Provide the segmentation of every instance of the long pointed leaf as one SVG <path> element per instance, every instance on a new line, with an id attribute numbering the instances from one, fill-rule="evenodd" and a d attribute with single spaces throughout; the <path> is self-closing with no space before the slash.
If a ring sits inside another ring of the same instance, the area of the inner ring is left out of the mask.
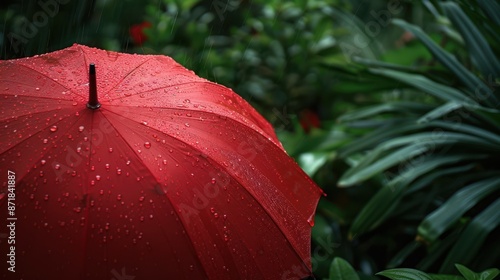
<path id="1" fill-rule="evenodd" d="M 405 268 L 399 268 L 395 269 L 389 269 L 375 274 L 378 275 L 384 276 L 390 279 L 397 280 L 434 280 L 429 275 L 421 271 L 413 269 Z"/>
<path id="2" fill-rule="evenodd" d="M 335 257 L 332 262 L 331 266 L 330 267 L 329 279 L 332 280 L 359 280 L 359 277 L 355 271 L 349 263 L 343 259 L 338 257 Z"/>
<path id="3" fill-rule="evenodd" d="M 466 227 L 453 247 L 442 265 L 440 273 L 441 272 L 447 273 L 452 271 L 454 263 L 459 263 L 467 265 L 471 262 L 479 251 L 486 238 L 500 223 L 500 199 L 498 199 L 490 205 L 472 220 Z"/>
<path id="4" fill-rule="evenodd" d="M 417 178 L 441 166 L 455 163 L 461 160 L 461 156 L 453 155 L 455 156 L 444 156 L 432 158 L 403 172 L 378 191 L 363 208 L 352 223 L 350 230 L 350 236 L 352 237 L 356 235 L 362 234 L 378 226 L 392 211 L 397 205 L 404 193 L 408 184 Z"/>
<path id="5" fill-rule="evenodd" d="M 418 235 L 425 240 L 432 243 L 444 232 L 457 221 L 467 211 L 478 203 L 483 198 L 494 191 L 500 188 L 500 178 L 496 177 L 497 178 L 491 178 L 478 182 L 472 184 L 462 189 L 456 193 L 440 207 L 426 217 L 418 227 Z"/>
<path id="6" fill-rule="evenodd" d="M 445 101 L 453 101 L 461 103 L 469 104 L 470 106 L 477 105 L 477 102 L 466 96 L 466 94 L 458 90 L 433 81 L 421 75 L 414 74 L 410 74 L 402 72 L 391 70 L 383 69 L 370 69 L 371 72 L 395 79 L 413 87 L 419 89 Z"/>
<path id="7" fill-rule="evenodd" d="M 344 173 L 338 182 L 338 186 L 343 187 L 348 187 L 363 181 L 402 162 L 412 163 L 411 159 L 415 157 L 429 152 L 433 153 L 438 146 L 450 146 L 458 144 L 474 147 L 475 153 L 465 156 L 464 154 L 464 159 L 478 158 L 485 156 L 484 152 L 500 151 L 500 146 L 481 138 L 464 134 L 451 132 L 433 133 L 435 132 L 424 132 L 401 137 L 387 141 L 379 146 L 364 158 L 361 162 Z M 389 153 L 389 151 L 398 147 L 398 149 Z M 483 155 L 476 152 L 483 151 Z"/>
<path id="8" fill-rule="evenodd" d="M 465 41 L 473 62 L 482 73 L 486 80 L 491 77 L 500 77 L 500 63 L 486 40 L 469 18 L 456 3 L 450 2 L 445 2 L 440 4 L 443 9 L 454 25 L 460 32 L 464 38 Z"/>
<path id="9" fill-rule="evenodd" d="M 482 93 L 487 97 L 488 105 L 495 106 L 498 101 L 493 94 L 493 93 L 481 80 L 468 70 L 451 54 L 444 50 L 438 45 L 419 27 L 408 23 L 400 19 L 394 19 L 392 23 L 407 30 L 416 36 L 426 46 L 436 59 L 442 63 L 460 79 L 464 85 L 471 91 L 468 93 L 469 97 L 476 98 L 474 95 L 480 87 Z"/>

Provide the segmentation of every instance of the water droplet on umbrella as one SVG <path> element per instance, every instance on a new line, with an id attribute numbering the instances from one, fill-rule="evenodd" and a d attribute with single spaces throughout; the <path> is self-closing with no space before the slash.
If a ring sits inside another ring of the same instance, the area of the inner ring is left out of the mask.
<path id="1" fill-rule="evenodd" d="M 43 139 L 43 143 L 46 144 L 48 143 L 48 139 Z"/>
<path id="2" fill-rule="evenodd" d="M 211 181 L 212 184 L 215 184 L 216 183 L 216 179 L 214 178 L 212 178 Z"/>
<path id="3" fill-rule="evenodd" d="M 122 170 L 121 169 L 117 169 L 117 174 L 120 175 L 122 174 Z"/>
<path id="4" fill-rule="evenodd" d="M 84 126 L 79 126 L 79 129 L 77 129 L 81 132 L 85 131 L 84 130 Z"/>
<path id="5" fill-rule="evenodd" d="M 51 132 L 56 132 L 58 129 L 58 127 L 54 125 L 54 127 L 53 125 L 50 129 Z"/>
<path id="6" fill-rule="evenodd" d="M 47 193 L 44 197 L 44 199 L 46 202 L 49 198 L 49 196 Z"/>
<path id="7" fill-rule="evenodd" d="M 167 160 L 165 158 L 163 161 L 164 166 L 165 165 L 167 164 Z"/>
<path id="8" fill-rule="evenodd" d="M 100 181 L 101 177 L 100 175 L 96 175 L 96 180 L 99 181 Z"/>
<path id="9" fill-rule="evenodd" d="M 190 127 L 189 123 L 185 123 L 186 128 L 187 127 Z"/>
<path id="10" fill-rule="evenodd" d="M 117 195 L 117 199 L 119 202 L 122 198 L 122 197 L 121 194 Z"/>
<path id="11" fill-rule="evenodd" d="M 210 210 L 211 213 L 215 213 L 215 208 L 213 207 L 211 207 Z"/>
<path id="12" fill-rule="evenodd" d="M 108 171 L 110 168 L 110 164 L 105 164 L 105 167 Z"/>
<path id="13" fill-rule="evenodd" d="M 108 150 L 110 154 L 111 153 L 113 152 L 113 148 L 110 147 Z"/>
<path id="14" fill-rule="evenodd" d="M 60 170 L 60 166 L 61 168 L 60 164 L 55 164 L 54 168 L 57 170 Z"/>
<path id="15" fill-rule="evenodd" d="M 44 175 L 43 171 L 40 171 L 39 176 L 41 177 L 45 176 Z"/>
<path id="16" fill-rule="evenodd" d="M 129 159 L 126 163 L 126 165 L 130 165 L 131 161 Z"/>
<path id="17" fill-rule="evenodd" d="M 144 147 L 148 149 L 151 148 L 151 143 L 149 142 L 145 142 L 144 145 Z"/>
<path id="18" fill-rule="evenodd" d="M 81 211 L 81 207 L 76 207 L 72 209 L 74 210 L 73 211 L 77 213 L 80 213 Z"/>
<path id="19" fill-rule="evenodd" d="M 41 89 L 38 87 L 36 87 L 35 90 L 38 91 Z"/>
<path id="20" fill-rule="evenodd" d="M 45 165 L 46 164 L 46 160 L 41 159 L 43 160 L 41 160 L 41 165 Z"/>

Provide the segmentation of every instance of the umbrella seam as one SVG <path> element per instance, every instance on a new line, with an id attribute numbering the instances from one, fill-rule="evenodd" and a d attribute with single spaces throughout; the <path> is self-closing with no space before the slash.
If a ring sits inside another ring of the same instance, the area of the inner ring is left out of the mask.
<path id="1" fill-rule="evenodd" d="M 239 179 L 236 179 L 236 176 L 227 168 L 220 164 L 214 159 L 209 155 L 206 156 L 210 159 L 227 173 L 232 175 L 232 177 L 248 194 L 251 197 L 258 202 L 259 200 L 241 183 Z M 197 150 L 195 147 L 181 139 L 175 137 L 162 131 L 156 129 L 152 127 L 148 127 L 168 137 L 181 142 L 192 148 L 193 150 Z M 279 225 L 275 219 L 270 213 L 268 209 L 267 209 L 261 204 L 262 208 L 265 212 L 271 219 L 276 226 L 284 236 L 288 239 L 287 236 L 283 230 Z M 288 242 L 293 250 L 292 250 L 297 256 L 300 261 L 304 264 L 307 269 L 308 266 L 301 257 L 296 247 L 289 242 Z M 134 122 L 136 122 L 135 120 L 125 117 L 114 112 L 108 110 L 109 112 L 125 118 Z M 253 129 L 243 124 L 238 121 L 228 118 L 236 123 L 241 124 L 249 129 Z M 132 150 L 137 155 L 136 151 L 127 143 L 127 144 Z M 267 142 L 268 139 L 261 134 L 259 134 L 262 138 L 263 136 Z M 187 229 L 186 227 L 186 232 L 188 232 Z M 297 212 L 301 212 L 297 210 Z M 136 123 L 140 124 L 139 122 Z M 118 130 L 117 131 L 119 134 Z M 280 147 L 275 147 L 278 148 Z"/>
<path id="2" fill-rule="evenodd" d="M 114 130 L 119 134 L 129 148 L 141 161 L 144 165 L 143 165 L 155 179 L 158 183 L 159 181 L 154 174 L 148 167 L 142 159 L 136 152 L 134 148 L 124 139 L 126 139 L 120 131 L 114 126 L 113 125 Z M 191 237 L 188 232 L 189 232 L 187 227 L 177 211 L 174 211 L 174 212 L 181 222 L 183 227 L 190 238 L 189 238 L 192 248 L 194 249 L 196 248 L 192 242 L 193 239 Z M 203 269 L 204 274 L 208 277 L 208 276 L 207 272 L 203 263 L 199 257 L 198 254 L 195 254 L 198 261 Z M 174 209 L 174 205 L 172 201 L 169 196 L 165 192 L 165 196 L 168 200 L 172 206 Z M 102 114 L 103 117 L 111 124 L 113 123 L 104 115 L 106 114 Z M 109 110 L 106 110 L 109 112 L 117 115 L 119 115 Z M 134 120 L 128 119 L 130 120 L 135 122 Z M 193 251 L 196 252 L 196 250 Z"/>
<path id="3" fill-rule="evenodd" d="M 27 69 L 29 69 L 45 77 L 49 80 L 54 82 L 58 84 L 65 89 L 70 91 L 73 92 L 73 90 L 60 83 L 59 81 L 55 80 L 52 78 L 43 73 L 38 70 L 34 68 L 28 67 L 27 65 L 23 64 L 15 63 L 17 64 L 12 63 L 17 66 L 21 66 Z M 84 97 L 79 95 L 75 93 L 76 95 L 81 97 L 84 98 Z"/>

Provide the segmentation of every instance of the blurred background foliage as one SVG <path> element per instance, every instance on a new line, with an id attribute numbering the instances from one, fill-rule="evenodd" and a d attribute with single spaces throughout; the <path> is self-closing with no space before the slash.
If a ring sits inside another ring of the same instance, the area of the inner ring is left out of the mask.
<path id="1" fill-rule="evenodd" d="M 258 109 L 274 126 L 287 151 L 329 196 L 320 200 L 312 233 L 312 260 L 315 277 L 335 279 L 339 268 L 347 267 L 360 279 L 378 279 L 375 273 L 390 278 L 395 267 L 408 267 L 431 273 L 457 274 L 455 264 L 459 263 L 477 272 L 500 265 L 499 223 L 500 219 L 500 95 L 498 91 L 500 68 L 498 57 L 500 50 L 500 4 L 495 0 L 457 1 L 269 0 L 178 0 L 24 1 L 4 0 L 0 5 L 0 58 L 7 59 L 29 56 L 64 48 L 75 42 L 106 49 L 132 53 L 169 55 L 201 76 L 232 88 Z M 467 278 L 465 270 L 459 269 L 462 275 L 438 279 L 494 279 L 490 278 Z"/>

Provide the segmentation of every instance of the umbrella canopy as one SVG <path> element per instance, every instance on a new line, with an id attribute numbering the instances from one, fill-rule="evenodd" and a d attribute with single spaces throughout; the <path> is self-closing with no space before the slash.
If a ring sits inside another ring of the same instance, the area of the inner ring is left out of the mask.
<path id="1" fill-rule="evenodd" d="M 34 57 L 0 62 L 1 123 L 0 158 L 4 183 L 0 189 L 0 219 L 12 227 L 0 228 L 1 237 L 2 279 L 71 279 L 296 279 L 311 275 L 310 235 L 314 211 L 321 191 L 285 152 L 269 123 L 232 90 L 201 78 L 166 56 L 125 54 L 106 51 L 75 44 L 66 49 Z"/>

